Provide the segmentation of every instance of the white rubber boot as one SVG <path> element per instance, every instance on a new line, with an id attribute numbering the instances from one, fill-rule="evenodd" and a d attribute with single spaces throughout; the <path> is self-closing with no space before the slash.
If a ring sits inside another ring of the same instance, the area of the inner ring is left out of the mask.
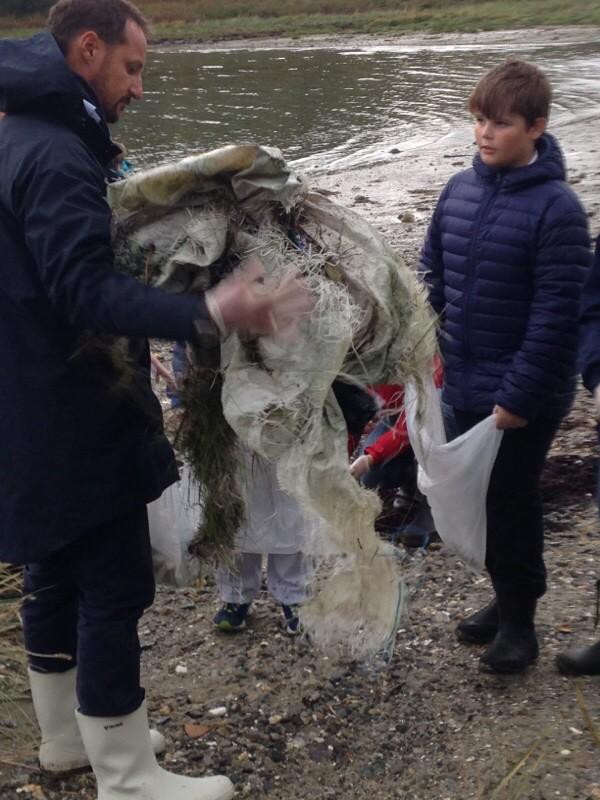
<path id="1" fill-rule="evenodd" d="M 230 780 L 223 776 L 196 778 L 178 776 L 160 768 L 156 761 L 149 738 L 146 706 L 145 701 L 137 711 L 125 716 L 103 718 L 86 716 L 76 711 L 76 717 L 84 744 L 98 784 L 98 800 L 228 800 L 233 796 L 234 788 Z"/>
<path id="2" fill-rule="evenodd" d="M 76 691 L 77 667 L 63 673 L 43 673 L 28 669 L 34 709 L 41 732 L 42 739 L 39 752 L 39 761 L 42 769 L 51 772 L 65 772 L 91 766 L 86 754 L 74 713 L 77 706 Z M 166 746 L 164 737 L 157 730 L 151 730 L 150 736 L 153 749 L 156 754 L 163 752 Z"/>

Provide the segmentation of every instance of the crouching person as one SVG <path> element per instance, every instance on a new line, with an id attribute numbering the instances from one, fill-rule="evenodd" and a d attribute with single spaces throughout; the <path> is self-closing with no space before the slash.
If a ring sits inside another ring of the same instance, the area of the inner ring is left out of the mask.
<path id="1" fill-rule="evenodd" d="M 141 99 L 147 22 L 128 0 L 61 0 L 50 10 L 49 30 L 28 40 L 0 40 L 0 110 L 4 113 L 0 143 L 0 358 L 6 369 L 0 392 L 0 560 L 25 566 L 23 621 L 34 705 L 42 735 L 41 766 L 55 772 L 91 763 L 97 779 L 99 800 L 228 800 L 234 789 L 227 777 L 180 778 L 157 767 L 154 751 L 163 747 L 162 737 L 148 730 L 144 690 L 140 685 L 140 651 L 136 624 L 154 596 L 146 506 L 178 478 L 174 458 L 163 432 L 160 407 L 150 388 L 150 359 L 146 337 L 195 341 L 200 358 L 218 359 L 219 335 L 233 328 L 266 335 L 281 327 L 283 312 L 300 313 L 311 305 L 306 290 L 294 279 L 263 295 L 254 290 L 259 264 L 230 278 L 203 295 L 166 295 L 114 270 L 105 182 L 114 176 L 113 162 L 118 150 L 111 141 L 107 125 L 117 120 L 131 100 Z M 137 372 L 136 391 L 122 390 L 96 334 L 130 337 L 129 365 Z"/>
<path id="2" fill-rule="evenodd" d="M 379 413 L 379 421 L 367 435 L 360 448 L 358 457 L 350 464 L 350 473 L 368 489 L 379 490 L 397 489 L 395 504 L 401 498 L 406 498 L 409 510 L 416 509 L 409 524 L 405 522 L 394 531 L 394 542 L 411 547 L 427 547 L 435 528 L 426 498 L 417 491 L 417 463 L 409 439 L 404 408 L 404 386 L 399 384 L 385 385 L 378 384 L 370 388 L 384 404 Z M 434 361 L 434 381 L 437 388 L 442 387 L 443 371 L 440 359 L 436 354 Z"/>

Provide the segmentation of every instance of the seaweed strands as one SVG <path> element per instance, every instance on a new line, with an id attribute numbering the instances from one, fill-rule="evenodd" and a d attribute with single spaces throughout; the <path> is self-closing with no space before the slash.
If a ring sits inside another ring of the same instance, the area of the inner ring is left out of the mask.
<path id="1" fill-rule="evenodd" d="M 202 563 L 231 560 L 234 552 L 235 536 L 245 519 L 244 505 L 239 489 L 237 479 L 239 459 L 237 437 L 223 415 L 221 397 L 223 377 L 219 369 L 201 367 L 196 364 L 190 364 L 183 385 L 181 396 L 184 413 L 181 425 L 175 440 L 175 445 L 189 464 L 194 478 L 198 485 L 200 502 L 200 516 L 198 530 L 189 547 L 189 552 Z"/>

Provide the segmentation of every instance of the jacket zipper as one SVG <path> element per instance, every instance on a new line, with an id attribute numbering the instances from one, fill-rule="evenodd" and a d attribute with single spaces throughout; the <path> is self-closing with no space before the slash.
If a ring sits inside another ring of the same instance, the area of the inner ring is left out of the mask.
<path id="1" fill-rule="evenodd" d="M 474 229 L 474 235 L 471 244 L 469 255 L 467 274 L 467 289 L 464 303 L 463 326 L 463 331 L 464 353 L 467 360 L 471 360 L 470 321 L 472 309 L 471 297 L 476 266 L 476 252 L 481 225 L 493 200 L 494 200 L 500 189 L 504 176 L 502 172 L 498 172 L 494 180 L 494 185 L 489 194 L 486 200 L 482 205 L 475 220 Z"/>
<path id="2" fill-rule="evenodd" d="M 467 368 L 464 381 L 462 385 L 463 407 L 468 409 L 468 400 L 470 392 L 471 378 L 470 364 L 471 360 L 471 317 L 472 309 L 471 298 L 473 286 L 476 262 L 475 257 L 481 224 L 492 202 L 499 191 L 504 175 L 500 172 L 495 176 L 494 185 L 486 200 L 482 205 L 475 219 L 474 234 L 471 244 L 467 273 L 467 289 L 464 303 L 463 324 L 463 351 Z"/>

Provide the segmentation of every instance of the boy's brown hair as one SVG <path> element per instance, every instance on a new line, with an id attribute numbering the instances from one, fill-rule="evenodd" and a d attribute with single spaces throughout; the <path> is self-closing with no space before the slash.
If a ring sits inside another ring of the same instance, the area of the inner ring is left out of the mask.
<path id="1" fill-rule="evenodd" d="M 517 114 L 524 117 L 529 127 L 540 117 L 548 119 L 552 97 L 552 89 L 546 76 L 536 65 L 517 59 L 508 59 L 485 74 L 476 85 L 469 98 L 468 109 L 473 114 L 479 113 L 491 119 L 499 118 L 504 114 Z"/>
<path id="2" fill-rule="evenodd" d="M 149 28 L 148 22 L 140 10 L 128 0 L 59 0 L 50 8 L 47 25 L 65 56 L 72 38 L 85 31 L 93 31 L 108 45 L 122 44 L 125 40 L 125 27 L 128 20 L 133 20 L 147 35 Z"/>

